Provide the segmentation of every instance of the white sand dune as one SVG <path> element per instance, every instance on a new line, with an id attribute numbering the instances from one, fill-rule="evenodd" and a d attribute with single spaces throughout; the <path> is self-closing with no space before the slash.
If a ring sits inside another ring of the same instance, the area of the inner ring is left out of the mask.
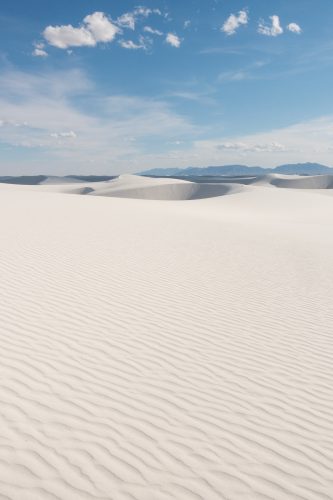
<path id="1" fill-rule="evenodd" d="M 265 185 L 227 187 L 230 195 L 189 201 L 195 194 L 190 183 L 122 178 L 117 181 L 75 187 L 95 189 L 84 196 L 71 196 L 54 186 L 22 186 L 0 185 L 1 232 L 0 261 L 0 499 L 23 500 L 172 500 L 331 500 L 333 496 L 333 235 L 332 226 L 333 198 L 315 190 L 278 189 Z M 153 192 L 165 201 L 106 197 L 109 192 L 148 197 Z"/>
<path id="2" fill-rule="evenodd" d="M 224 195 L 235 190 L 232 185 L 206 184 L 199 184 L 187 181 L 174 179 L 168 179 L 148 178 L 129 175 L 123 175 L 118 178 L 108 183 L 106 187 L 93 191 L 92 195 L 152 200 L 189 200 L 220 196 Z"/>
<path id="3" fill-rule="evenodd" d="M 272 174 L 262 176 L 254 178 L 254 182 L 251 184 L 262 185 L 270 185 L 278 187 L 293 189 L 333 189 L 333 175 L 325 175 L 307 176 Z"/>
<path id="4" fill-rule="evenodd" d="M 210 177 L 168 178 L 144 177 L 133 175 L 122 175 L 107 181 L 84 181 L 74 177 L 60 177 L 50 176 L 38 184 L 31 184 L 29 188 L 51 192 L 124 198 L 155 200 L 190 200 L 217 197 L 238 192 L 245 186 L 257 186 L 276 187 L 288 189 L 302 189 L 333 190 L 333 175 L 302 176 L 296 175 L 267 174 L 265 175 L 243 176 L 208 178 Z M 24 184 L 14 184 L 19 187 Z"/>
<path id="5" fill-rule="evenodd" d="M 221 196 L 235 192 L 242 188 L 237 184 L 216 184 L 212 183 L 200 184 L 184 180 L 161 178 L 150 178 L 131 175 L 122 175 L 111 181 L 83 183 L 84 182 L 77 182 L 72 183 L 68 177 L 64 182 L 55 183 L 51 180 L 43 183 L 43 188 L 49 191 L 73 194 L 81 194 L 98 196 L 139 199 L 152 200 L 190 200 Z M 40 186 L 33 186 L 40 191 Z"/>

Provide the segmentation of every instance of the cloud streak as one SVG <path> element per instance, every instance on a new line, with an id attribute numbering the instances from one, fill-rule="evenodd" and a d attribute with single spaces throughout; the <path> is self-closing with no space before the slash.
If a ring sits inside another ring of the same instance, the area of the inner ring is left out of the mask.
<path id="1" fill-rule="evenodd" d="M 141 49 L 147 51 L 151 48 L 151 40 L 148 38 L 141 35 L 139 37 L 139 42 L 137 43 L 131 40 L 121 40 L 119 41 L 119 45 L 123 48 L 129 50 L 139 50 Z"/>
<path id="2" fill-rule="evenodd" d="M 159 31 L 161 30 L 154 29 L 149 26 L 145 26 L 143 30 L 145 32 L 150 34 L 159 36 L 163 36 L 163 32 Z"/>
<path id="3" fill-rule="evenodd" d="M 250 165 L 273 166 L 283 163 L 314 162 L 320 162 L 328 165 L 332 164 L 331 154 L 333 131 L 333 116 L 327 116 L 282 128 L 260 133 L 235 137 L 228 137 L 222 139 L 195 141 L 192 152 L 198 158 L 206 158 L 203 164 L 214 164 L 219 165 L 242 162 Z"/>
<path id="4" fill-rule="evenodd" d="M 264 153 L 279 152 L 286 151 L 286 147 L 284 145 L 277 142 L 265 143 L 255 143 L 249 144 L 251 143 L 236 142 L 232 143 L 228 142 L 225 142 L 217 145 L 217 149 L 221 151 L 230 151 L 246 153 L 251 153 L 266 152 Z"/>
<path id="5" fill-rule="evenodd" d="M 6 71 L 0 77 L 0 142 L 15 151 L 21 148 L 29 149 L 29 154 L 34 160 L 34 164 L 23 163 L 30 173 L 40 171 L 40 160 L 44 171 L 56 173 L 67 173 L 71 171 L 91 172 L 91 161 L 96 165 L 96 172 L 110 172 L 137 171 L 148 162 L 152 144 L 158 143 L 160 148 L 177 138 L 189 137 L 197 133 L 191 122 L 175 112 L 167 103 L 161 100 L 123 95 L 101 95 L 95 90 L 94 85 L 82 71 L 72 70 L 65 72 L 45 72 L 39 75 L 20 71 Z M 78 97 L 83 98 L 89 105 L 89 112 L 78 108 L 76 104 Z"/>
<path id="6" fill-rule="evenodd" d="M 67 132 L 59 132 L 51 133 L 50 136 L 57 139 L 61 138 L 74 139 L 78 136 L 77 135 L 74 131 L 71 131 Z"/>

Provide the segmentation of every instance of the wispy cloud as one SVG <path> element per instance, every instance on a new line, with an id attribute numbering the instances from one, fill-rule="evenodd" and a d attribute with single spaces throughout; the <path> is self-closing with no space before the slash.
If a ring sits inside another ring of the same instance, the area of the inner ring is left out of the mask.
<path id="1" fill-rule="evenodd" d="M 333 132 L 333 116 L 328 116 L 265 132 L 248 135 L 211 140 L 195 141 L 192 152 L 200 159 L 206 158 L 204 164 L 222 164 L 238 162 L 255 165 L 271 166 L 286 162 L 320 162 L 330 165 L 332 164 L 331 152 Z"/>
<path id="2" fill-rule="evenodd" d="M 258 72 L 269 63 L 263 60 L 258 60 L 244 67 L 234 70 L 230 71 L 226 71 L 220 72 L 217 79 L 218 83 L 229 82 L 241 82 L 239 81 L 258 79 L 259 77 Z"/>
<path id="3" fill-rule="evenodd" d="M 93 160 L 96 173 L 109 171 L 112 157 L 112 172 L 138 171 L 151 166 L 179 166 L 217 164 L 240 162 L 252 165 L 259 164 L 267 166 L 285 162 L 315 161 L 330 164 L 332 156 L 333 116 L 326 117 L 266 132 L 239 136 L 217 136 L 213 129 L 206 129 L 203 133 L 211 139 L 199 139 L 204 129 L 196 127 L 187 119 L 177 113 L 165 100 L 119 95 L 100 95 L 93 84 L 82 71 L 76 70 L 36 74 L 9 70 L 0 75 L 0 142 L 13 148 L 28 148 L 35 159 L 41 154 L 42 163 L 36 163 L 35 171 L 29 165 L 30 173 L 37 172 L 41 164 L 46 172 L 60 173 L 76 172 L 90 172 Z M 77 108 L 78 96 L 88 102 L 88 111 Z M 198 97 L 193 94 L 179 97 L 194 99 Z"/>
<path id="4" fill-rule="evenodd" d="M 272 15 L 271 17 L 270 15 L 271 25 L 266 24 L 264 21 L 260 21 L 258 27 L 258 33 L 267 36 L 275 37 L 280 35 L 283 34 L 283 29 L 280 23 L 280 19 L 278 15 Z"/>
<path id="5" fill-rule="evenodd" d="M 131 40 L 121 40 L 119 43 L 121 47 L 122 47 L 129 50 L 136 50 L 144 48 L 141 46 L 143 45 L 137 44 Z"/>
<path id="6" fill-rule="evenodd" d="M 162 12 L 158 9 L 152 9 L 145 7 L 141 6 L 136 8 L 132 11 L 123 14 L 117 18 L 116 24 L 122 28 L 128 28 L 134 30 L 136 26 L 137 21 L 141 18 L 147 18 L 151 15 L 156 15 L 161 16 Z"/>
<path id="7" fill-rule="evenodd" d="M 224 142 L 216 146 L 218 150 L 225 151 L 225 150 L 230 151 L 250 153 L 249 152 L 255 153 L 262 152 L 268 153 L 266 152 L 279 152 L 286 151 L 286 147 L 284 145 L 277 142 L 265 143 L 256 143 L 230 142 Z"/>
<path id="8" fill-rule="evenodd" d="M 77 134 L 73 131 L 70 131 L 66 132 L 55 132 L 50 134 L 51 137 L 58 139 L 60 138 L 73 139 L 77 138 Z"/>
<path id="9" fill-rule="evenodd" d="M 161 30 L 153 29 L 153 28 L 149 26 L 145 26 L 143 29 L 143 31 L 150 34 L 159 36 L 163 36 L 163 32 L 159 31 Z"/>
<path id="10" fill-rule="evenodd" d="M 120 39 L 119 44 L 122 48 L 130 50 L 138 50 L 142 49 L 148 51 L 151 47 L 151 39 L 143 36 L 139 36 L 139 40 L 138 42 L 134 42 L 131 40 L 121 40 Z"/>
<path id="11" fill-rule="evenodd" d="M 135 15 L 140 16 L 147 17 L 153 14 L 160 16 L 162 15 L 162 14 L 161 10 L 157 8 L 153 8 L 153 9 L 142 6 L 138 6 L 140 7 L 135 8 L 134 13 Z"/>
<path id="12" fill-rule="evenodd" d="M 60 173 L 77 170 L 90 171 L 90 160 L 93 160 L 101 172 L 107 168 L 111 157 L 114 172 L 135 171 L 150 160 L 152 166 L 153 159 L 147 160 L 152 142 L 164 144 L 176 137 L 180 140 L 197 133 L 190 121 L 178 114 L 163 100 L 123 95 L 101 95 L 95 90 L 94 85 L 81 70 L 35 74 L 18 71 L 8 71 L 1 74 L 0 79 L 0 142 L 15 148 L 28 148 L 37 155 L 43 154 L 45 162 L 43 169 Z M 79 96 L 89 103 L 89 112 L 78 108 L 76 103 Z"/>
<path id="13" fill-rule="evenodd" d="M 243 70 L 239 70 L 237 71 L 229 71 L 221 72 L 218 77 L 218 81 L 219 83 L 228 81 L 229 82 L 235 82 L 240 81 L 247 80 L 251 78 L 251 76 L 247 71 Z"/>
<path id="14" fill-rule="evenodd" d="M 122 28 L 127 28 L 133 30 L 135 30 L 136 20 L 134 13 L 124 13 L 124 14 L 117 18 L 116 24 Z"/>

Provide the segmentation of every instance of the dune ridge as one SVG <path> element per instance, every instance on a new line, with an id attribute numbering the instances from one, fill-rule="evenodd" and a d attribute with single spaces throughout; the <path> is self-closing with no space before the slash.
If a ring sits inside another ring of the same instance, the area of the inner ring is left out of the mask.
<path id="1" fill-rule="evenodd" d="M 64 182 L 46 182 L 41 186 L 37 186 L 38 190 L 44 189 L 49 191 L 72 194 L 82 194 L 94 196 L 99 196 L 148 200 L 191 200 L 221 196 L 241 190 L 237 184 L 198 183 L 185 180 L 160 178 L 151 178 L 132 175 L 122 175 L 109 181 L 89 183 L 84 183 L 77 181 L 73 184 L 69 178 Z"/>
<path id="2" fill-rule="evenodd" d="M 177 177 L 173 178 L 169 177 L 162 178 L 132 175 L 125 175 L 109 178 L 105 176 L 99 181 L 97 176 L 70 176 L 64 177 L 44 176 L 42 181 L 38 181 L 36 185 L 30 184 L 31 188 L 61 193 L 98 196 L 139 199 L 154 200 L 194 200 L 206 198 L 212 198 L 236 193 L 248 186 L 257 186 L 274 187 L 288 189 L 325 190 L 329 193 L 333 188 L 333 175 L 325 175 L 308 176 L 273 174 L 266 174 L 264 175 L 252 175 L 227 177 L 217 176 Z"/>
<path id="3" fill-rule="evenodd" d="M 333 189 L 333 175 L 324 175 L 306 176 L 294 175 L 272 174 L 265 174 L 263 175 L 257 175 L 235 176 L 226 177 L 220 176 L 215 177 L 211 176 L 195 177 L 176 177 L 179 179 L 188 180 L 202 184 L 210 183 L 221 184 L 239 184 L 247 186 L 254 185 L 278 187 L 288 189 L 324 189 L 329 190 Z"/>
<path id="4" fill-rule="evenodd" d="M 54 179 L 46 180 L 43 184 L 45 188 L 58 192 L 74 194 L 86 194 L 94 196 L 101 196 L 153 200 L 192 200 L 217 197 L 236 193 L 246 188 L 262 186 L 289 189 L 320 190 L 325 190 L 329 191 L 333 189 L 333 175 L 325 175 L 308 176 L 273 174 L 264 174 L 266 175 L 225 177 L 211 177 L 167 178 L 145 177 L 133 175 L 121 175 L 111 180 L 99 182 L 83 182 L 77 179 L 72 182 L 71 178 L 63 178 L 60 182 Z"/>
<path id="5" fill-rule="evenodd" d="M 0 263 L 0 498 L 15 500 L 75 499 L 150 500 L 291 500 L 331 500 L 333 488 L 333 350 L 332 329 L 333 269 L 332 198 L 314 190 L 277 189 L 266 185 L 231 187 L 231 195 L 187 202 L 186 198 L 165 200 L 129 199 L 130 189 L 143 196 L 142 186 L 148 187 L 147 180 L 123 179 L 101 185 L 101 193 L 116 186 L 128 198 L 99 196 L 93 190 L 83 196 L 70 196 L 64 186 L 26 186 L 0 186 L 1 232 Z M 179 189 L 193 194 L 191 183 L 166 181 L 156 183 L 164 193 Z M 78 189 L 94 188 L 84 183 Z"/>

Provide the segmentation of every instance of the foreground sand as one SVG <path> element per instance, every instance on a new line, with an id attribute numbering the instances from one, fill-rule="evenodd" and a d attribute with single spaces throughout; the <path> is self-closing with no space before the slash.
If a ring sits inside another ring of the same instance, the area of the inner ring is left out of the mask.
<path id="1" fill-rule="evenodd" d="M 0 316 L 0 499 L 31 500 L 61 499 L 164 500 L 333 499 L 333 198 L 323 191 L 283 189 L 265 185 L 229 187 L 221 197 L 184 201 L 163 201 L 70 195 L 50 186 L 31 187 L 0 185 Z M 121 182 L 132 184 L 137 181 L 127 178 Z"/>

